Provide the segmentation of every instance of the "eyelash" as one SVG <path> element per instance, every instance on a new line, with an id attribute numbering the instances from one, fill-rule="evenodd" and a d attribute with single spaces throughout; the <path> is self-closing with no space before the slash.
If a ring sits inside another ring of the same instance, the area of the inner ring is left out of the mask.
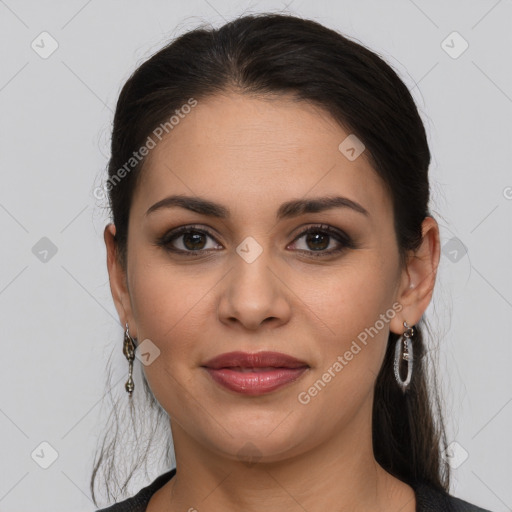
<path id="1" fill-rule="evenodd" d="M 306 253 L 310 256 L 317 258 L 326 257 L 343 252 L 347 250 L 356 248 L 356 245 L 350 237 L 343 232 L 328 225 L 322 224 L 311 226 L 304 230 L 294 239 L 292 243 L 296 242 L 297 240 L 310 233 L 323 234 L 335 238 L 343 247 L 336 249 L 332 249 L 328 251 L 315 251 L 299 249 L 298 252 L 302 253 Z M 195 233 L 205 234 L 215 240 L 214 236 L 209 230 L 202 228 L 196 228 L 196 226 L 184 226 L 168 232 L 156 240 L 156 245 L 165 249 L 166 251 L 177 254 L 186 254 L 192 256 L 198 255 L 208 250 L 184 251 L 180 249 L 171 248 L 170 243 L 184 234 Z"/>

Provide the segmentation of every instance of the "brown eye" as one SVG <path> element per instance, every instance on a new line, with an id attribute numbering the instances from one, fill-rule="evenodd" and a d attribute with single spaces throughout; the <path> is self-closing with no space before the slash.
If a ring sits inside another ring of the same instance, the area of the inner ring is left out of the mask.
<path id="1" fill-rule="evenodd" d="M 203 233 L 193 232 L 182 234 L 183 244 L 187 249 L 192 250 L 199 250 L 204 248 L 205 239 L 204 241 L 205 236 Z"/>
<path id="2" fill-rule="evenodd" d="M 317 226 L 311 226 L 305 230 L 294 240 L 294 244 L 304 236 L 306 248 L 297 248 L 301 252 L 308 253 L 315 257 L 329 256 L 333 254 L 338 253 L 350 248 L 354 248 L 355 245 L 349 236 L 338 230 L 327 225 L 321 225 Z M 335 248 L 328 249 L 333 243 Z M 336 249 L 336 241 L 338 246 Z"/>
<path id="3" fill-rule="evenodd" d="M 305 240 L 307 245 L 313 250 L 319 250 L 326 249 L 329 245 L 330 240 L 331 236 L 323 233 L 307 233 Z"/>
<path id="4" fill-rule="evenodd" d="M 206 252 L 216 248 L 215 244 L 211 247 L 206 247 L 208 238 L 215 239 L 211 233 L 203 229 L 198 229 L 189 226 L 185 226 L 167 233 L 162 237 L 157 240 L 157 245 L 163 247 L 170 252 L 183 253 L 189 253 L 193 254 L 201 252 Z"/>

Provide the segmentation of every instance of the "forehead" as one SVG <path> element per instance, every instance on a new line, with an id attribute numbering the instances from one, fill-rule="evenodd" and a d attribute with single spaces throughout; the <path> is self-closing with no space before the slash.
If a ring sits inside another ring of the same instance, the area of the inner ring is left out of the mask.
<path id="1" fill-rule="evenodd" d="M 254 209 L 271 203 L 280 204 L 284 199 L 331 194 L 341 194 L 362 204 L 369 210 L 381 213 L 391 206 L 384 185 L 363 153 L 354 160 L 349 160 L 338 147 L 351 134 L 340 126 L 325 110 L 303 101 L 296 101 L 288 96 L 270 96 L 260 97 L 238 94 L 212 96 L 199 102 L 151 151 L 147 157 L 132 207 L 146 210 L 155 202 L 170 194 L 182 194 L 211 197 L 230 206 L 230 210 Z"/>

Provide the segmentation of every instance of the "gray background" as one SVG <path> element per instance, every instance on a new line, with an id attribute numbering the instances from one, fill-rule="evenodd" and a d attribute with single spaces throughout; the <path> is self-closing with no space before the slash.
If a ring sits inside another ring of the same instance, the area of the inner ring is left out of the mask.
<path id="1" fill-rule="evenodd" d="M 1 341 L 3 348 L 0 394 L 1 463 L 0 511 L 93 511 L 88 488 L 93 452 L 108 409 L 102 401 L 106 388 L 105 364 L 113 350 L 117 375 L 112 384 L 122 400 L 128 365 L 122 354 L 122 331 L 110 294 L 102 233 L 109 216 L 104 203 L 94 198 L 93 189 L 102 183 L 109 152 L 109 130 L 119 89 L 136 66 L 171 38 L 207 20 L 217 26 L 241 13 L 284 10 L 317 20 L 369 46 L 394 67 L 411 90 L 427 128 L 431 150 L 432 209 L 441 227 L 443 251 L 434 298 L 427 312 L 440 346 L 439 371 L 446 404 L 449 441 L 454 442 L 452 493 L 494 511 L 512 510 L 511 470 L 512 382 L 511 318 L 512 314 L 512 191 L 511 152 L 512 74 L 512 1 L 302 1 L 263 1 L 191 0 L 174 2 L 93 0 L 31 2 L 0 0 L 0 43 L 3 51 L 0 72 L 0 134 L 1 152 L 0 223 L 3 241 L 0 274 Z M 40 33 L 47 30 L 59 47 L 46 59 L 30 47 L 34 40 L 39 52 L 51 50 L 51 41 Z M 162 472 L 153 464 L 149 477 L 133 481 L 132 493 Z M 46 470 L 40 466 L 51 462 L 52 449 L 59 455 Z M 470 46 L 460 55 L 464 39 Z"/>

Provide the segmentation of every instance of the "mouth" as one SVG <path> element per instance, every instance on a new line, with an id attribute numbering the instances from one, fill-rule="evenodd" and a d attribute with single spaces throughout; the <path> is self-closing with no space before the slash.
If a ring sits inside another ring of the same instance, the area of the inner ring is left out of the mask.
<path id="1" fill-rule="evenodd" d="M 231 391 L 247 395 L 261 395 L 273 391 L 299 379 L 310 367 L 307 363 L 286 354 L 271 352 L 248 353 L 240 352 L 233 352 L 222 354 L 208 361 L 202 366 L 216 383 Z"/>
<path id="2" fill-rule="evenodd" d="M 205 362 L 202 366 L 213 369 L 228 368 L 244 369 L 253 370 L 257 369 L 264 370 L 279 368 L 293 368 L 310 367 L 306 362 L 284 353 L 265 351 L 252 353 L 238 351 L 221 354 Z"/>

